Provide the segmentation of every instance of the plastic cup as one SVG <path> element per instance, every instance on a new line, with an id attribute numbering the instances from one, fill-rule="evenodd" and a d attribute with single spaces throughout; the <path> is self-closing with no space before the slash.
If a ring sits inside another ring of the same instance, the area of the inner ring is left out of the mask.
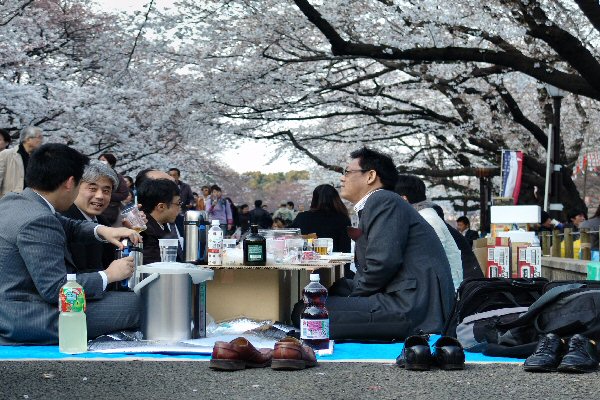
<path id="1" fill-rule="evenodd" d="M 286 250 L 285 260 L 292 264 L 299 264 L 301 261 L 302 255 L 304 248 L 304 239 L 287 239 L 285 242 L 285 252 Z"/>
<path id="2" fill-rule="evenodd" d="M 272 253 L 276 264 L 280 264 L 283 263 L 285 255 L 285 240 L 280 239 L 276 239 L 272 241 Z"/>
<path id="3" fill-rule="evenodd" d="M 178 239 L 159 239 L 159 245 L 161 261 L 164 262 L 176 262 L 178 246 Z"/>
<path id="4" fill-rule="evenodd" d="M 124 209 L 121 213 L 122 217 L 130 223 L 132 229 L 138 232 L 138 233 L 146 230 L 146 226 L 144 221 L 137 206 L 131 206 Z"/>
<path id="5" fill-rule="evenodd" d="M 326 255 L 331 254 L 331 253 L 333 249 L 333 239 L 327 238 L 319 238 L 313 240 L 313 250 L 319 254 L 320 255 Z"/>

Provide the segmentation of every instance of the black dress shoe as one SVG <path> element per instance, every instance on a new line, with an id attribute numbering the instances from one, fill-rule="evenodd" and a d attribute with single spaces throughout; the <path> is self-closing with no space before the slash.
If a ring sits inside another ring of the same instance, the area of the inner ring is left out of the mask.
<path id="1" fill-rule="evenodd" d="M 455 338 L 447 336 L 442 336 L 436 342 L 434 346 L 434 353 L 433 358 L 438 366 L 442 369 L 447 370 L 459 370 L 464 369 L 465 357 L 463 348 L 460 342 Z"/>
<path id="2" fill-rule="evenodd" d="M 538 344 L 533 354 L 526 359 L 523 366 L 525 371 L 534 372 L 555 372 L 559 364 L 564 342 L 558 335 L 551 333 L 539 337 L 540 338 Z"/>
<path id="3" fill-rule="evenodd" d="M 397 365 L 408 370 L 429 370 L 432 362 L 432 357 L 427 337 L 423 336 L 409 336 L 406 340 L 401 354 L 397 357 L 396 362 Z"/>
<path id="4" fill-rule="evenodd" d="M 582 335 L 577 334 L 570 338 L 568 345 L 568 352 L 563 358 L 558 368 L 559 373 L 560 372 L 585 373 L 594 371 L 598 369 L 599 361 L 595 342 Z"/>

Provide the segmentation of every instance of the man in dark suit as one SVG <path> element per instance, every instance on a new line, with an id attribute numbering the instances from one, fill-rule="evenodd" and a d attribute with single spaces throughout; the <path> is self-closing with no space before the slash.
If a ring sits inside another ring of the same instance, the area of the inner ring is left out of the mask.
<path id="1" fill-rule="evenodd" d="M 75 268 L 67 246 L 68 241 L 94 243 L 99 240 L 105 240 L 120 247 L 120 239 L 127 237 L 136 243 L 140 240 L 139 234 L 127 228 L 111 228 L 86 221 L 75 221 L 59 215 L 55 211 L 66 211 L 77 197 L 79 183 L 89 158 L 63 144 L 46 144 L 35 151 L 31 156 L 26 174 L 28 188 L 19 194 L 13 193 L 6 195 L 0 202 L 0 344 L 26 343 L 53 344 L 58 343 L 58 300 L 60 288 L 65 284 L 68 267 Z M 121 292 L 104 292 L 107 284 L 130 277 L 133 271 L 133 261 L 126 263 L 112 264 L 103 271 L 77 274 L 77 281 L 83 286 L 88 303 L 86 312 L 88 337 L 93 338 L 103 334 L 125 329 L 134 329 L 139 325 L 140 303 L 135 293 Z"/>
<path id="2" fill-rule="evenodd" d="M 466 216 L 462 216 L 457 219 L 457 229 L 465 238 L 471 247 L 472 249 L 473 241 L 478 239 L 480 237 L 476 231 L 470 229 L 470 221 Z"/>
<path id="3" fill-rule="evenodd" d="M 77 220 L 86 220 L 109 226 L 111 225 L 102 214 L 109 205 L 113 189 L 117 187 L 119 183 L 117 175 L 110 167 L 98 161 L 92 161 L 85 168 L 81 181 L 77 198 L 72 206 L 66 211 L 60 214 L 66 217 Z M 91 244 L 85 244 L 74 242 L 69 242 L 68 247 L 73 259 L 75 270 L 68 273 L 80 273 L 104 270 L 111 262 L 115 261 L 115 251 L 116 247 L 110 244 L 98 242 Z"/>
<path id="4" fill-rule="evenodd" d="M 173 181 L 165 179 L 145 179 L 138 189 L 138 200 L 142 206 L 147 218 L 147 229 L 141 233 L 144 241 L 143 256 L 144 264 L 147 264 L 161 261 L 159 245 L 159 239 L 178 239 L 178 235 L 174 223 L 180 211 L 181 207 L 180 192 L 178 186 Z M 180 242 L 178 242 L 177 262 L 183 261 L 183 254 Z"/>
<path id="5" fill-rule="evenodd" d="M 349 339 L 402 340 L 421 331 L 425 333 L 440 333 L 454 305 L 454 290 L 449 264 L 441 244 L 433 228 L 405 201 L 397 194 L 392 191 L 398 178 L 398 173 L 391 158 L 373 150 L 363 148 L 351 153 L 351 161 L 346 168 L 341 179 L 341 197 L 355 204 L 354 208 L 359 216 L 358 227 L 348 231 L 356 243 L 355 250 L 356 274 L 353 280 L 339 280 L 332 287 L 326 304 L 330 318 L 330 337 L 334 339 Z"/>

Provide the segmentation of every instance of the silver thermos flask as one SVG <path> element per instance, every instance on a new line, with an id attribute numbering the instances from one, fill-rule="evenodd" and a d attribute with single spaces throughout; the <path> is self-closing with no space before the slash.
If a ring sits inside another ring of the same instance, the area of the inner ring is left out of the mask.
<path id="1" fill-rule="evenodd" d="M 137 245 L 132 242 L 128 239 L 123 239 L 122 242 L 123 246 L 123 250 L 117 249 L 117 258 L 121 258 L 129 256 L 133 257 L 134 268 L 133 275 L 128 279 L 122 281 L 120 285 L 124 288 L 128 288 L 132 290 L 139 281 L 138 267 L 143 264 L 143 243 L 140 241 Z"/>
<path id="2" fill-rule="evenodd" d="M 192 263 L 197 263 L 198 259 L 199 239 L 199 229 L 200 211 L 190 210 L 185 213 L 184 226 L 185 254 L 185 262 Z"/>
<path id="3" fill-rule="evenodd" d="M 203 226 L 204 218 L 204 212 L 194 210 L 190 210 L 185 213 L 184 226 L 185 262 L 195 264 L 200 264 L 202 260 L 200 251 L 202 243 L 201 239 L 202 233 L 200 231 Z M 198 284 L 192 284 L 192 319 L 193 323 L 192 334 L 192 338 L 201 338 L 206 337 L 206 282 Z"/>

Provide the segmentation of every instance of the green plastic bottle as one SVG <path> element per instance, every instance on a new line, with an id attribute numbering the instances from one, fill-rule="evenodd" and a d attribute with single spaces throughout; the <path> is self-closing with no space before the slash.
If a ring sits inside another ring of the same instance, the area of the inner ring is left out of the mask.
<path id="1" fill-rule="evenodd" d="M 76 282 L 76 274 L 68 274 L 66 284 L 60 289 L 59 296 L 59 348 L 60 352 L 71 354 L 83 353 L 87 351 L 87 326 L 85 310 L 86 306 L 85 295 L 83 288 Z"/>

